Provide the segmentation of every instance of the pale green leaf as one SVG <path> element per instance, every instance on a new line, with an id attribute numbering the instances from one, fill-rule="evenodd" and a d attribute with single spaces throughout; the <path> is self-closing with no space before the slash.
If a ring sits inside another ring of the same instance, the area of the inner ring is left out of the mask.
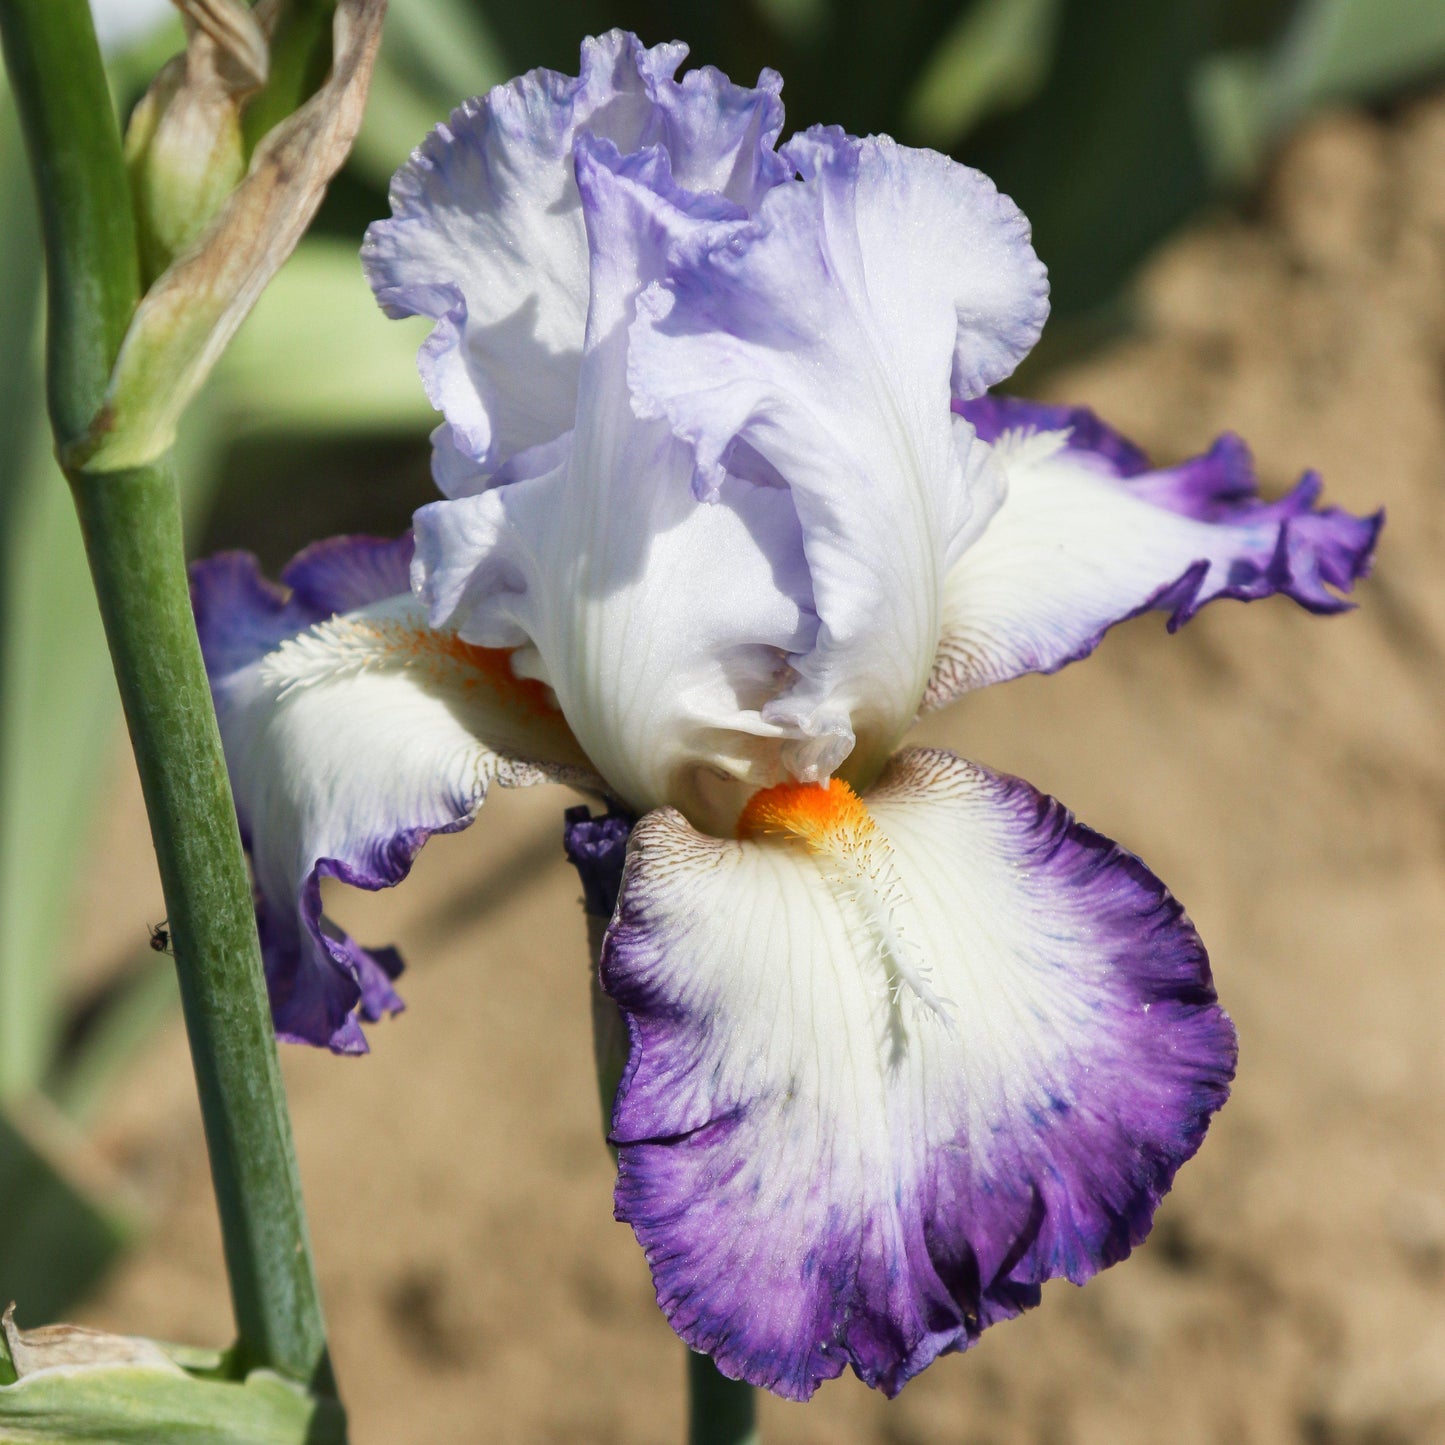
<path id="1" fill-rule="evenodd" d="M 1445 66 L 1445 4 L 1438 0 L 1313 0 L 1301 7 L 1271 67 L 1270 94 L 1271 124 L 1278 130 L 1321 102 L 1367 95 L 1406 84 Z"/>
<path id="2" fill-rule="evenodd" d="M 86 1141 L 40 1099 L 34 1098 L 0 1113 L 0 1303 L 20 1297 L 41 1317 L 61 1313 L 90 1291 L 128 1243 L 137 1226 L 138 1209 L 120 1203 L 125 1197 Z"/>
<path id="3" fill-rule="evenodd" d="M 338 1403 L 313 1399 L 275 1375 L 257 1370 L 241 1384 L 202 1379 L 158 1369 L 127 1367 L 92 1367 L 39 1373 L 0 1388 L 0 1440 L 9 1445 L 38 1445 L 42 1442 L 64 1442 L 68 1445 L 245 1445 L 345 1445 L 345 1417 Z"/>
<path id="4" fill-rule="evenodd" d="M 965 9 L 927 63 L 905 106 L 905 128 L 909 138 L 942 149 L 951 149 L 986 113 L 1024 103 L 1038 88 L 1047 73 L 1060 0 L 980 0 Z"/>

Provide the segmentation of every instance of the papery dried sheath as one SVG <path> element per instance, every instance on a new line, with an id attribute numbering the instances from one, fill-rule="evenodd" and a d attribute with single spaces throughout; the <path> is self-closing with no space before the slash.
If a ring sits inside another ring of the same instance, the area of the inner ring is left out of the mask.
<path id="1" fill-rule="evenodd" d="M 345 160 L 360 123 L 385 11 L 385 0 L 337 0 L 332 70 L 316 93 L 262 139 L 253 153 L 248 172 L 192 247 L 177 258 L 144 295 L 119 354 L 104 404 L 88 438 L 65 458 L 67 464 L 101 472 L 152 462 L 171 447 L 180 417 L 266 285 L 294 249 L 320 205 L 327 184 Z"/>

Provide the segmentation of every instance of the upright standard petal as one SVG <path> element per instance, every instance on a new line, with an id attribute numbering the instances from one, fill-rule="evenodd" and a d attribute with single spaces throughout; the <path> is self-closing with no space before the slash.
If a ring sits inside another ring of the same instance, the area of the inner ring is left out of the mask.
<path id="1" fill-rule="evenodd" d="M 625 157 L 605 141 L 580 145 L 578 166 L 591 244 L 591 301 L 576 428 L 566 444 L 521 454 L 509 481 L 475 496 L 434 504 L 417 513 L 417 583 L 434 621 L 485 647 L 520 647 L 519 664 L 553 688 L 567 721 L 615 796 L 637 812 L 672 801 L 703 826 L 728 828 L 749 791 L 778 781 L 781 728 L 762 717 L 791 653 L 806 644 L 813 630 L 808 575 L 792 496 L 786 489 L 737 476 L 726 477 L 709 504 L 691 492 L 692 456 L 663 423 L 634 417 L 626 381 L 627 331 L 638 289 L 657 273 L 676 235 L 730 225 L 741 211 L 720 198 L 699 197 L 676 186 L 661 147 Z"/>
<path id="2" fill-rule="evenodd" d="M 1334 613 L 1351 605 L 1340 596 L 1367 572 L 1384 514 L 1360 518 L 1334 508 L 1316 509 L 1321 479 L 1308 472 L 1288 495 L 1274 503 L 1260 500 L 1249 451 L 1239 438 L 1226 434 L 1204 455 L 1171 469 L 1151 470 L 1143 452 L 1084 410 L 989 396 L 954 406 L 994 450 L 1006 476 L 1006 499 L 946 577 L 940 649 L 923 705 L 939 707 L 970 689 L 1032 671 L 1051 672 L 1090 653 L 1113 624 L 1153 608 L 1168 611 L 1171 632 L 1215 598 L 1253 600 L 1282 593 L 1313 612 Z"/>
<path id="3" fill-rule="evenodd" d="M 984 177 L 939 155 L 900 147 L 884 137 L 858 141 L 837 131 L 815 129 L 783 148 L 803 179 L 767 192 L 750 223 L 698 232 L 675 248 L 667 273 L 641 297 L 631 339 L 630 376 L 640 415 L 663 417 L 695 450 L 700 495 L 713 495 L 742 455 L 790 489 L 799 516 L 819 627 L 811 648 L 790 659 L 797 678 L 764 716 L 801 736 L 789 749 L 789 767 L 801 779 L 826 778 L 851 754 L 849 777 L 874 775 L 916 712 L 936 653 L 942 580 L 968 530 L 972 506 L 968 471 L 989 466 L 987 455 L 961 456 L 947 410 L 952 391 L 976 392 L 1009 373 L 1037 337 L 1047 311 L 1045 275 L 1031 248 L 1025 218 Z"/>
<path id="4" fill-rule="evenodd" d="M 1176 902 L 1138 860 L 1079 824 L 1055 801 L 943 752 L 902 753 L 863 804 L 844 785 L 779 787 L 749 805 L 741 843 L 703 837 L 668 810 L 643 818 L 633 834 L 618 912 L 603 947 L 602 982 L 628 1019 L 631 1052 L 617 1099 L 612 1137 L 621 1150 L 616 1210 L 644 1244 L 663 1311 L 688 1344 L 711 1355 L 723 1371 L 800 1400 L 846 1366 L 891 1395 L 940 1353 L 968 1347 L 986 1326 L 1035 1304 L 1045 1279 L 1081 1281 L 1127 1254 L 1147 1233 L 1157 1204 L 1225 1097 L 1236 1054 L 1232 1025 L 1216 1003 L 1204 949 Z"/>
<path id="5" fill-rule="evenodd" d="M 249 554 L 222 554 L 193 568 L 192 593 L 242 828 L 254 865 L 259 922 L 273 1014 L 279 1036 L 352 1054 L 367 1049 L 358 1018 L 372 1021 L 402 1006 L 391 984 L 402 966 L 393 949 L 366 950 L 321 916 L 320 879 L 327 876 L 373 890 L 400 882 L 426 837 L 466 826 L 482 803 L 489 782 L 528 783 L 549 775 L 583 776 L 585 763 L 544 687 L 515 678 L 506 655 L 467 646 L 453 634 L 432 631 L 406 588 L 411 538 L 394 543 L 343 537 L 302 552 L 284 572 L 282 589 L 265 582 Z"/>
<path id="6" fill-rule="evenodd" d="M 422 372 L 432 402 L 447 418 L 439 485 L 470 491 L 518 450 L 554 439 L 573 425 L 588 299 L 586 238 L 572 160 L 576 140 L 587 132 L 612 140 L 624 154 L 655 144 L 667 149 L 678 184 L 691 191 L 716 193 L 747 209 L 789 171 L 773 149 L 782 124 L 779 77 L 765 70 L 755 89 L 740 88 L 709 67 L 672 79 L 688 48 L 677 43 L 646 49 L 634 35 L 617 31 L 583 42 L 578 78 L 537 70 L 464 104 L 430 135 L 392 182 L 392 218 L 372 225 L 362 253 L 371 283 L 387 314 L 429 316 L 438 324 L 421 351 Z"/>

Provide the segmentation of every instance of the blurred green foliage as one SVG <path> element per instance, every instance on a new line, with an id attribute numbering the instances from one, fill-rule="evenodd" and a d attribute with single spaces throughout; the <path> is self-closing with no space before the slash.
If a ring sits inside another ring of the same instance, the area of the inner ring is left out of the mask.
<path id="1" fill-rule="evenodd" d="M 1031 217 L 1054 287 L 1055 335 L 1107 312 L 1151 249 L 1195 213 L 1249 188 L 1287 132 L 1321 103 L 1382 101 L 1445 72 L 1445 4 L 1440 0 L 797 0 L 393 0 L 366 120 L 348 170 L 334 185 L 312 235 L 282 272 L 223 360 L 183 434 L 183 470 L 196 549 L 248 544 L 272 567 L 309 538 L 343 528 L 398 532 L 427 493 L 425 436 L 432 418 L 412 369 L 424 327 L 382 321 L 366 289 L 356 254 L 365 223 L 384 213 L 387 178 L 427 130 L 464 98 L 538 64 L 574 73 L 580 38 L 617 24 L 653 41 L 686 38 L 694 59 L 749 81 L 765 64 L 783 73 L 790 130 L 821 121 L 936 147 L 989 172 Z M 0 1305 L 17 1286 L 52 1280 L 41 1314 L 58 1313 L 92 1281 L 124 1237 L 113 1211 L 65 1164 L 66 1142 L 39 1150 L 22 1124 L 42 1090 L 79 1118 L 102 1105 L 111 1080 L 166 1005 L 137 917 L 115 937 L 115 975 L 91 998 L 67 993 L 67 918 L 85 906 L 82 866 L 119 712 L 69 500 L 43 439 L 36 336 L 39 254 L 12 118 L 0 113 L 0 194 L 9 222 L 0 239 L 0 631 L 0 1196 L 6 1217 L 30 1219 L 22 1261 L 0 1232 Z M 111 62 L 117 104 L 126 112 L 181 37 L 174 21 Z"/>
<path id="2" fill-rule="evenodd" d="M 989 173 L 1034 221 L 1036 243 L 1053 276 L 1055 317 L 1068 319 L 1109 303 L 1153 246 L 1202 206 L 1256 179 L 1274 144 L 1317 105 L 1332 101 L 1382 98 L 1445 69 L 1445 5 L 1439 0 L 1046 0 L 757 0 L 723 6 L 692 0 L 540 0 L 524 6 L 497 0 L 393 0 L 392 33 L 362 154 L 369 180 L 397 163 L 420 135 L 417 119 L 536 64 L 572 71 L 580 37 L 619 24 L 652 41 L 681 36 L 692 45 L 692 58 L 748 80 L 765 64 L 784 74 L 789 128 L 834 122 L 855 133 L 883 132 L 943 150 Z"/>
<path id="3" fill-rule="evenodd" d="M 0 1113 L 0 1218 L 4 1223 L 0 1255 L 0 1291 L 9 1299 L 23 1300 L 33 1320 L 53 1319 L 90 1288 L 137 1229 L 138 1215 L 131 1201 L 115 1188 L 94 1178 L 94 1165 L 82 1139 L 59 1113 L 34 1098 Z"/>

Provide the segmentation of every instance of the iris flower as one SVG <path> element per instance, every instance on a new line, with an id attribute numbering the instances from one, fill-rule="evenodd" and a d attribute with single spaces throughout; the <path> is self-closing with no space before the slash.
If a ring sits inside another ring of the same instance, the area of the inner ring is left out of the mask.
<path id="1" fill-rule="evenodd" d="M 1201 458 L 1161 471 L 1088 413 L 989 396 L 1040 334 L 1048 288 L 1023 215 L 983 176 L 938 154 L 817 127 L 776 146 L 784 120 L 775 73 L 744 89 L 708 67 L 673 78 L 686 50 L 616 32 L 583 45 L 579 78 L 538 70 L 461 106 L 396 175 L 391 217 L 370 228 L 364 265 L 384 310 L 434 320 L 419 366 L 435 407 L 434 475 L 442 493 L 400 541 L 336 538 L 301 553 L 274 587 L 239 553 L 197 567 L 194 596 L 255 880 L 272 1004 L 280 1036 L 363 1052 L 361 1023 L 397 1009 L 395 952 L 365 949 L 320 915 L 322 876 L 372 890 L 400 881 L 426 837 L 470 824 L 490 786 L 562 780 L 636 816 L 599 974 L 626 1021 L 629 1051 L 612 1118 L 618 1216 L 636 1230 L 672 1327 L 726 1373 L 800 1400 L 846 1367 L 891 1395 L 933 1360 L 1036 1302 L 1045 1279 L 1082 1281 L 1129 1252 L 1226 1095 L 1236 1050 L 1198 935 L 1146 866 L 1028 785 L 944 751 L 898 748 L 914 719 L 979 687 L 1083 658 L 1116 621 L 1161 608 L 1175 628 L 1211 599 L 1283 595 L 1325 613 L 1365 570 L 1379 522 L 1317 508 L 1313 475 L 1280 502 L 1258 500 L 1247 450 L 1228 436 Z"/>

